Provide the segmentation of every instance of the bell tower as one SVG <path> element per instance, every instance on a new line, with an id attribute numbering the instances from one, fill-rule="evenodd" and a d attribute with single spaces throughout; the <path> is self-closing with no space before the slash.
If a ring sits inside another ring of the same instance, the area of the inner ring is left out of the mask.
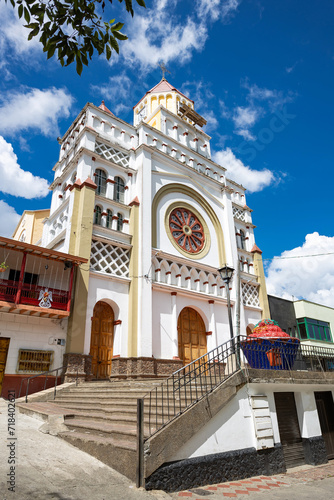
<path id="1" fill-rule="evenodd" d="M 174 87 L 163 77 L 159 83 L 145 94 L 145 95 L 133 109 L 134 111 L 134 125 L 138 126 L 142 121 L 161 131 L 161 109 L 164 108 L 170 112 L 182 118 L 188 123 L 192 125 L 198 125 L 201 127 L 206 124 L 206 120 L 194 111 L 194 101 L 190 99 Z"/>

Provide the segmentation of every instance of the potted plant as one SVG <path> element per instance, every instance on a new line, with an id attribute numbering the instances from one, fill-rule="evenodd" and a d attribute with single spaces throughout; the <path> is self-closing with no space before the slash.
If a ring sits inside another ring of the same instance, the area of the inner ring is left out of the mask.
<path id="1" fill-rule="evenodd" d="M 7 267 L 5 262 L 1 262 L 3 263 L 0 263 L 0 272 L 5 272 L 6 270 L 9 266 L 8 265 Z"/>

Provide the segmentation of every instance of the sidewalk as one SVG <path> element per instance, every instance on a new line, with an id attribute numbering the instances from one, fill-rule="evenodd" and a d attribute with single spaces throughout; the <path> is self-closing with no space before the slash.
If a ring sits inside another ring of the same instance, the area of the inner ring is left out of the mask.
<path id="1" fill-rule="evenodd" d="M 314 467 L 314 466 L 307 465 L 291 469 L 285 474 L 281 474 L 273 476 L 262 476 L 245 480 L 230 482 L 202 487 L 176 493 L 172 493 L 171 496 L 176 499 L 190 498 L 194 500 L 201 500 L 208 497 L 212 500 L 225 500 L 229 498 L 234 498 L 238 500 L 280 500 L 328 500 L 334 498 L 334 461 L 332 460 L 327 464 Z"/>
<path id="2" fill-rule="evenodd" d="M 8 403 L 0 398 L 0 500 L 172 500 L 180 500 L 188 497 L 194 499 L 225 500 L 229 498 L 256 500 L 328 500 L 334 498 L 334 460 L 327 465 L 315 467 L 306 466 L 291 470 L 287 473 L 269 477 L 265 476 L 215 485 L 207 486 L 170 494 L 160 491 L 149 492 L 135 487 L 134 483 L 111 468 L 59 438 L 38 432 L 42 422 L 19 413 L 17 409 L 11 418 L 15 419 L 8 431 Z M 7 489 L 11 485 L 7 481 L 9 473 L 14 479 L 15 493 Z M 8 459 L 16 462 L 12 465 L 8 463 Z M 14 467 L 11 472 L 10 467 Z"/>

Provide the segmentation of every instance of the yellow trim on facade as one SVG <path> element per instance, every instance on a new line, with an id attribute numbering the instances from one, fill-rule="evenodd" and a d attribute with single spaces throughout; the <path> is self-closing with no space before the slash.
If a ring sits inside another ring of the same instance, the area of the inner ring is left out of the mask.
<path id="1" fill-rule="evenodd" d="M 87 304 L 88 300 L 89 270 L 89 265 L 91 249 L 92 234 L 95 197 L 95 188 L 85 185 L 82 188 L 75 186 L 73 194 L 74 197 L 69 248 L 69 254 L 80 256 L 88 259 L 88 263 L 80 266 L 78 265 L 75 283 L 73 290 L 73 299 L 72 312 L 69 319 L 66 352 L 84 354 L 85 333 Z"/>
<path id="2" fill-rule="evenodd" d="M 191 205 L 185 202 L 178 201 L 171 204 L 168 208 L 165 215 L 165 229 L 168 236 L 170 240 L 173 245 L 184 257 L 195 260 L 203 258 L 208 252 L 210 248 L 211 242 L 210 234 L 209 229 L 205 221 L 198 211 Z M 197 253 L 193 253 L 185 251 L 178 245 L 173 237 L 170 229 L 169 220 L 171 212 L 176 208 L 185 208 L 189 210 L 194 213 L 201 223 L 204 229 L 205 241 L 203 248 Z"/>
<path id="3" fill-rule="evenodd" d="M 261 253 L 257 252 L 254 252 L 254 272 L 258 279 L 258 283 L 260 284 L 259 291 L 259 297 L 260 305 L 262 309 L 262 319 L 270 319 L 270 312 L 267 292 L 262 257 Z"/>
<path id="4" fill-rule="evenodd" d="M 156 194 L 153 200 L 152 207 L 152 244 L 153 248 L 157 248 L 157 212 L 158 206 L 163 197 L 171 193 L 182 193 L 196 200 L 202 207 L 210 219 L 214 227 L 216 233 L 219 259 L 219 265 L 222 266 L 226 260 L 225 255 L 224 234 L 220 222 L 215 212 L 206 199 L 190 187 L 176 183 L 171 183 L 161 188 Z M 180 205 L 185 202 L 179 201 Z M 187 252 L 187 257 L 190 257 Z"/>
<path id="5" fill-rule="evenodd" d="M 139 295 L 138 288 L 139 284 L 137 276 L 138 276 L 139 264 L 139 205 L 133 205 L 131 210 L 129 224 L 129 230 L 132 235 L 132 242 L 133 246 L 131 252 L 129 266 L 129 273 L 132 278 L 129 287 L 129 297 L 128 320 L 128 357 L 136 357 L 138 350 L 137 344 L 138 340 L 138 305 Z"/>

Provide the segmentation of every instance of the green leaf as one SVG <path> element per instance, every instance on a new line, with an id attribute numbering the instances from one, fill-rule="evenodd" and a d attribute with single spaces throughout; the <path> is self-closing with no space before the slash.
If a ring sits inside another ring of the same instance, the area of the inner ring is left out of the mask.
<path id="1" fill-rule="evenodd" d="M 110 36 L 110 38 L 109 42 L 111 46 L 117 53 L 118 55 L 119 51 L 119 47 L 118 44 L 116 40 L 113 36 Z"/>
<path id="2" fill-rule="evenodd" d="M 76 59 L 76 70 L 79 75 L 81 75 L 83 68 L 83 67 L 80 57 L 77 56 Z"/>
<path id="3" fill-rule="evenodd" d="M 127 36 L 121 33 L 116 31 L 117 32 L 113 33 L 114 37 L 118 39 L 119 40 L 127 40 L 128 38 Z"/>
<path id="4" fill-rule="evenodd" d="M 21 18 L 23 14 L 23 5 L 21 4 L 20 6 L 19 4 L 18 11 L 19 18 Z"/>
<path id="5" fill-rule="evenodd" d="M 111 30 L 114 31 L 119 31 L 124 25 L 124 23 L 118 22 L 117 23 L 112 26 L 111 25 Z"/>
<path id="6" fill-rule="evenodd" d="M 24 17 L 26 22 L 29 23 L 30 21 L 30 16 L 29 12 L 27 8 L 24 8 Z"/>

